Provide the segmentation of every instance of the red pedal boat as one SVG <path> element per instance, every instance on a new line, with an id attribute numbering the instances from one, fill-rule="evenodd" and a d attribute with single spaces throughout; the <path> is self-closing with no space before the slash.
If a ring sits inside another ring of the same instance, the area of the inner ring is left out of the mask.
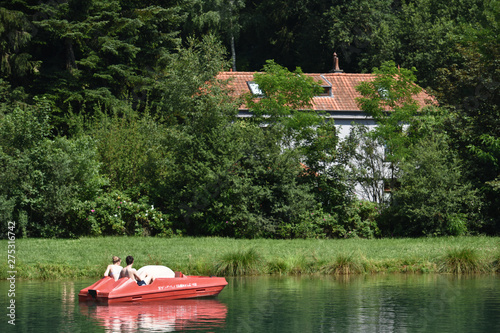
<path id="1" fill-rule="evenodd" d="M 92 301 L 103 303 L 122 302 L 130 302 L 150 300 L 182 299 L 212 296 L 218 295 L 227 284 L 226 278 L 220 277 L 196 276 L 186 276 L 179 272 L 174 272 L 164 266 L 144 266 L 138 272 L 145 270 L 152 271 L 155 278 L 151 284 L 140 286 L 132 279 L 128 278 L 122 278 L 117 281 L 110 277 L 104 277 L 95 283 L 79 292 L 79 302 Z"/>

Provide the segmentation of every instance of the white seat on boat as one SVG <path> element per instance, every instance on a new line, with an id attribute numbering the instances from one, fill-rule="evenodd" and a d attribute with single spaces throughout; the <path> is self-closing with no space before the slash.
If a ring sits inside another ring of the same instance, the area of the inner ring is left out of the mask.
<path id="1" fill-rule="evenodd" d="M 176 273 L 169 268 L 165 266 L 159 265 L 148 265 L 141 267 L 138 271 L 139 276 L 142 272 L 146 272 L 151 275 L 155 278 L 174 278 Z"/>

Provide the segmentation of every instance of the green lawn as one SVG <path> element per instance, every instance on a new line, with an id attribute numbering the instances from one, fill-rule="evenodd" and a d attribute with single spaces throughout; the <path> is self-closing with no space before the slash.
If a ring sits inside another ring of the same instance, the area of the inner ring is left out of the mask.
<path id="1" fill-rule="evenodd" d="M 247 240 L 224 238 L 152 238 L 130 237 L 100 237 L 102 238 L 60 239 L 19 239 L 15 241 L 17 278 L 32 279 L 43 279 L 89 277 L 100 277 L 114 254 L 124 259 L 128 254 L 134 256 L 136 268 L 149 264 L 160 264 L 188 274 L 216 274 L 221 262 L 236 253 L 243 253 L 252 250 L 259 257 L 250 273 L 255 274 L 281 273 L 286 274 L 313 274 L 333 271 L 322 268 L 333 265 L 341 258 L 361 264 L 363 272 L 369 273 L 402 272 L 440 272 L 445 258 L 451 251 L 465 249 L 473 251 L 484 272 L 493 272 L 498 269 L 500 256 L 500 237 L 457 237 L 402 239 L 376 239 L 372 240 L 358 239 L 326 240 L 275 240 L 263 239 Z M 1 267 L 0 278 L 5 279 L 9 270 L 5 260 Z M 7 249 L 7 240 L 1 240 L 2 248 Z"/>

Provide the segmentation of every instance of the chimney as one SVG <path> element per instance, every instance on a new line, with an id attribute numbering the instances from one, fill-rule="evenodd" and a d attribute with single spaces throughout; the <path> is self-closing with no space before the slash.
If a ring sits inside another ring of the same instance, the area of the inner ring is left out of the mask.
<path id="1" fill-rule="evenodd" d="M 334 51 L 333 58 L 334 64 L 334 68 L 331 70 L 329 71 L 332 73 L 343 73 L 343 69 L 342 71 L 339 67 L 339 59 L 336 53 Z"/>

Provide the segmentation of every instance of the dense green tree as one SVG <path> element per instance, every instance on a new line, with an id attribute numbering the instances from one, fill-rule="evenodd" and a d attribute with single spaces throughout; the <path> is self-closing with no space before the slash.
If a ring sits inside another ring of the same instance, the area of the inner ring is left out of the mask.
<path id="1" fill-rule="evenodd" d="M 457 45 L 462 61 L 447 67 L 441 68 L 438 77 L 440 98 L 449 105 L 451 117 L 448 123 L 448 130 L 453 140 L 453 148 L 457 150 L 467 167 L 469 178 L 484 197 L 486 205 L 483 210 L 484 219 L 488 222 L 484 229 L 490 232 L 500 232 L 500 208 L 498 183 L 500 178 L 500 104 L 499 95 L 500 69 L 498 63 L 500 51 L 499 29 L 498 25 L 500 10 L 496 1 L 487 2 L 482 21 L 475 25 L 469 25 L 458 41 Z"/>
<path id="2" fill-rule="evenodd" d="M 222 126 L 218 126 L 207 132 L 190 135 L 182 134 L 181 142 L 177 141 L 178 156 L 175 177 L 171 179 L 172 189 L 177 189 L 176 195 L 171 198 L 174 205 L 172 210 L 181 213 L 180 220 L 189 233 L 246 237 L 276 237 L 280 225 L 287 223 L 298 223 L 298 214 L 314 204 L 313 196 L 309 193 L 309 186 L 299 184 L 298 177 L 302 170 L 297 156 L 293 152 L 283 153 L 277 144 L 270 142 L 260 126 L 237 121 L 230 124 L 226 123 Z"/>
<path id="3" fill-rule="evenodd" d="M 437 87 L 435 74 L 437 69 L 459 61 L 455 46 L 456 37 L 465 22 L 474 24 L 480 20 L 484 5 L 484 1 L 470 0 L 455 0 L 446 2 L 438 0 L 421 0 L 417 1 L 410 1 L 402 5 L 398 20 L 393 28 L 396 33 L 396 38 L 399 42 L 392 59 L 405 68 L 415 67 L 419 69 L 419 83 L 424 87 Z"/>
<path id="4" fill-rule="evenodd" d="M 43 60 L 32 94 L 44 94 L 53 101 L 57 109 L 64 117 L 66 110 L 91 114 L 96 104 L 109 109 L 124 109 L 127 100 L 131 100 L 135 107 L 144 107 L 148 95 L 152 94 L 156 81 L 156 72 L 167 64 L 170 53 L 180 45 L 177 37 L 180 18 L 176 7 L 165 8 L 153 5 L 146 7 L 122 8 L 119 1 L 107 1 L 90 0 L 42 4 L 38 6 L 39 14 L 34 22 L 39 29 L 36 39 L 40 44 L 38 56 Z"/>
<path id="5" fill-rule="evenodd" d="M 236 72 L 236 49 L 235 42 L 238 38 L 241 27 L 239 20 L 239 14 L 241 9 L 245 7 L 245 0 L 193 0 L 187 2 L 183 7 L 187 13 L 187 17 L 182 34 L 185 36 L 190 36 L 193 34 L 202 34 L 207 32 L 218 35 L 230 51 L 231 57 L 231 67 Z"/>
<path id="6" fill-rule="evenodd" d="M 363 96 L 357 99 L 361 109 L 369 114 L 377 123 L 375 134 L 385 146 L 387 159 L 391 162 L 395 164 L 403 160 L 408 153 L 408 149 L 413 139 L 404 128 L 410 125 L 421 108 L 415 99 L 415 95 L 419 93 L 422 89 L 415 82 L 416 78 L 415 74 L 416 68 L 409 69 L 411 70 L 396 67 L 394 62 L 384 62 L 380 69 L 374 68 L 373 72 L 375 76 L 375 80 L 362 82 L 356 88 Z"/>
<path id="7" fill-rule="evenodd" d="M 480 203 L 476 192 L 468 181 L 463 177 L 462 164 L 455 152 L 449 149 L 446 136 L 442 134 L 431 133 L 423 139 L 411 145 L 411 154 L 399 166 L 402 171 L 398 180 L 400 184 L 399 188 L 394 191 L 392 206 L 385 211 L 385 224 L 380 225 L 386 234 L 405 236 L 419 236 L 464 235 L 470 232 L 478 232 L 480 225 L 477 214 Z"/>
<path id="8" fill-rule="evenodd" d="M 10 83 L 18 85 L 23 83 L 22 78 L 28 74 L 36 70 L 38 63 L 32 59 L 32 55 L 27 52 L 26 47 L 32 38 L 33 28 L 26 16 L 23 12 L 12 10 L 6 8 L 0 7 L 0 69 L 1 77 L 5 79 L 9 79 Z"/>
<path id="9" fill-rule="evenodd" d="M 100 176 L 94 141 L 87 136 L 76 138 L 70 140 L 63 137 L 50 138 L 49 109 L 46 101 L 41 101 L 35 106 L 19 107 L 0 119 L 0 202 L 2 223 L 12 220 L 17 222 L 19 236 L 44 237 L 67 237 L 81 234 L 86 229 L 75 220 L 70 218 L 73 209 L 80 203 L 93 198 L 105 183 L 105 179 Z"/>
<path id="10" fill-rule="evenodd" d="M 110 116 L 100 112 L 93 118 L 91 134 L 96 141 L 96 145 L 102 165 L 99 171 L 109 179 L 110 188 L 120 191 L 128 195 L 131 199 L 141 201 L 156 196 L 158 188 L 164 179 L 171 177 L 172 169 L 170 154 L 164 141 L 168 139 L 168 128 L 157 121 L 147 113 L 141 115 L 136 112 L 129 110 L 126 116 L 119 116 L 115 114 Z"/>
<path id="11" fill-rule="evenodd" d="M 396 16 L 391 7 L 394 1 L 388 0 L 379 0 L 375 1 L 363 0 L 353 1 L 334 1 L 323 15 L 322 22 L 324 30 L 322 40 L 329 48 L 339 54 L 342 62 L 342 68 L 349 72 L 358 72 L 369 69 L 382 63 L 380 60 L 395 60 L 395 51 L 398 42 L 394 37 L 395 32 L 392 28 L 396 21 Z M 378 57 L 375 61 L 374 56 Z"/>
<path id="12" fill-rule="evenodd" d="M 449 149 L 449 138 L 441 123 L 446 119 L 442 113 L 421 109 L 413 98 L 421 89 L 415 85 L 414 71 L 396 68 L 394 63 L 385 63 L 380 70 L 374 69 L 376 77 L 373 81 L 361 83 L 357 88 L 363 96 L 358 100 L 362 109 L 371 115 L 379 123 L 373 135 L 384 144 L 387 150 L 387 157 L 396 171 L 395 177 L 400 185 L 393 189 L 391 205 L 386 211 L 386 224 L 382 228 L 391 234 L 410 236 L 435 235 L 460 235 L 478 229 L 477 216 L 479 202 L 470 182 L 463 176 L 462 163 L 455 151 Z"/>
<path id="13" fill-rule="evenodd" d="M 240 153 L 238 149 L 239 138 L 232 137 L 231 125 L 237 110 L 236 105 L 224 90 L 224 85 L 215 79 L 218 72 L 227 64 L 223 58 L 223 49 L 210 35 L 199 41 L 191 40 L 188 47 L 179 51 L 161 74 L 158 86 L 164 94 L 162 99 L 158 104 L 160 120 L 170 126 L 164 133 L 161 144 L 163 149 L 170 154 L 162 159 L 169 168 L 169 172 L 156 179 L 152 189 L 152 199 L 159 207 L 163 207 L 172 214 L 178 228 L 186 230 L 190 233 L 205 233 L 216 234 L 219 230 L 221 218 L 217 217 L 219 212 L 214 210 L 214 206 L 218 207 L 221 191 L 220 179 L 224 179 Z"/>
<path id="14" fill-rule="evenodd" d="M 293 150 L 282 150 L 279 144 L 270 140 L 262 128 L 257 125 L 248 125 L 242 123 L 241 133 L 246 140 L 243 144 L 244 154 L 232 169 L 233 176 L 230 183 L 231 185 L 227 192 L 228 196 L 228 202 L 231 214 L 228 219 L 229 225 L 233 224 L 235 236 L 246 237 L 281 237 L 283 228 L 301 223 L 301 216 L 313 209 L 316 205 L 313 190 L 311 183 L 304 182 L 301 178 L 305 172 L 300 163 L 300 156 Z"/>
<path id="15" fill-rule="evenodd" d="M 231 109 L 233 114 L 237 111 L 230 102 L 227 96 L 220 95 L 221 85 L 215 84 L 215 78 L 222 68 L 227 68 L 228 64 L 224 58 L 226 53 L 219 40 L 213 35 L 206 35 L 199 39 L 191 38 L 186 41 L 186 45 L 171 56 L 169 62 L 155 73 L 156 77 L 150 96 L 150 108 L 166 122 L 172 124 L 183 124 L 192 119 L 214 119 L 205 117 L 206 113 L 197 109 L 198 101 L 201 105 L 211 99 L 209 92 L 213 91 L 216 98 L 223 98 L 223 101 L 210 101 L 223 109 Z M 228 101 L 228 106 L 221 105 Z"/>
<path id="16" fill-rule="evenodd" d="M 260 70 L 267 59 L 272 59 L 290 69 L 300 66 L 308 72 L 325 72 L 332 68 L 331 53 L 331 47 L 322 43 L 322 38 L 326 30 L 322 16 L 324 12 L 328 10 L 329 4 L 324 1 L 308 1 L 292 2 L 280 0 L 266 1 L 249 1 L 241 12 L 241 20 L 242 28 L 238 42 L 236 46 L 239 51 L 238 64 L 238 70 Z"/>
<path id="17" fill-rule="evenodd" d="M 255 73 L 254 80 L 262 94 L 256 97 L 252 92 L 245 97 L 246 103 L 253 115 L 253 120 L 258 123 L 265 122 L 266 126 L 276 128 L 280 127 L 289 132 L 296 132 L 300 130 L 308 130 L 310 126 L 318 125 L 321 120 L 318 114 L 311 110 L 313 97 L 321 92 L 321 86 L 310 77 L 302 74 L 302 69 L 298 68 L 293 72 L 289 71 L 272 60 L 266 62 L 263 73 Z"/>

